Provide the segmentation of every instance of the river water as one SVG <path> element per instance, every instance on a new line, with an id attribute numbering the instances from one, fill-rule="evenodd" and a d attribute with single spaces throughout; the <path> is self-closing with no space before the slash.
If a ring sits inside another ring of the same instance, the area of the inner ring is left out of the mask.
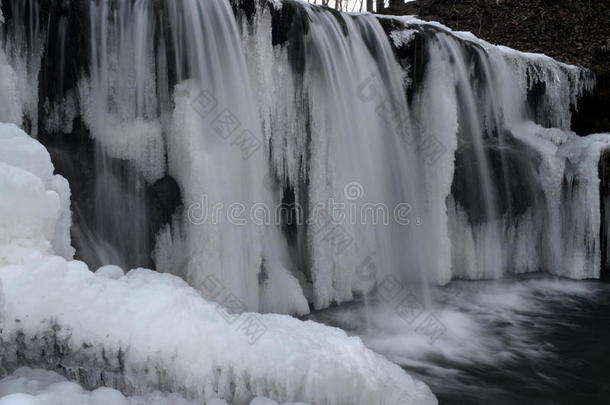
<path id="1" fill-rule="evenodd" d="M 535 276 L 498 281 L 454 282 L 449 286 L 432 291 L 438 305 L 426 307 L 414 321 L 411 311 L 400 311 L 400 298 L 390 303 L 384 295 L 353 304 L 340 306 L 315 313 L 311 318 L 346 329 L 350 334 L 361 336 L 365 343 L 429 385 L 442 404 L 607 404 L 610 397 L 608 370 L 610 366 L 610 285 L 600 282 L 575 282 L 562 279 Z M 437 333 L 426 333 L 426 319 L 437 319 Z M 408 300 L 408 288 L 400 297 Z"/>

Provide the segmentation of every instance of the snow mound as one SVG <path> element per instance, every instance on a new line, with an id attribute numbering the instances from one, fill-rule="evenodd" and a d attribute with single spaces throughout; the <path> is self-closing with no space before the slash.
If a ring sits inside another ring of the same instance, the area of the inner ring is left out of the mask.
<path id="1" fill-rule="evenodd" d="M 426 385 L 412 379 L 402 369 L 366 348 L 360 338 L 347 336 L 342 330 L 321 325 L 310 321 L 304 322 L 285 315 L 263 315 L 252 313 L 231 314 L 222 307 L 207 301 L 195 290 L 178 277 L 137 268 L 118 278 L 107 276 L 107 271 L 92 273 L 83 262 L 66 260 L 60 257 L 39 257 L 29 259 L 23 264 L 0 267 L 0 280 L 4 288 L 4 320 L 0 337 L 0 357 L 4 368 L 13 369 L 23 365 L 46 364 L 48 368 L 61 368 L 65 374 L 95 387 L 112 380 L 112 385 L 128 393 L 148 392 L 157 389 L 184 393 L 187 398 L 220 398 L 242 405 L 258 395 L 284 401 L 304 401 L 317 404 L 357 405 L 384 404 L 435 404 L 436 400 Z"/>
<path id="2" fill-rule="evenodd" d="M 39 142 L 33 139 L 13 124 L 0 124 L 0 265 L 15 262 L 32 253 L 58 254 L 70 259 L 75 251 L 70 245 L 70 233 L 71 215 L 69 210 L 70 194 L 69 185 L 63 177 L 53 174 L 54 169 L 47 151 Z"/>

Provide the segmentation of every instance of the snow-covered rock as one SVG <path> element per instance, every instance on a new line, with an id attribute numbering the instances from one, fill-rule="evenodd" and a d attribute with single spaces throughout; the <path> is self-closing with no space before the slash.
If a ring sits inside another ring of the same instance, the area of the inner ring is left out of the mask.
<path id="1" fill-rule="evenodd" d="M 201 403 L 187 400 L 176 394 L 169 394 L 158 392 L 154 392 L 141 396 L 134 396 L 126 397 L 118 391 L 114 389 L 102 387 L 92 391 L 88 391 L 74 382 L 70 382 L 64 377 L 54 372 L 40 369 L 32 369 L 25 366 L 15 371 L 12 375 L 0 380 L 0 405 L 77 405 L 81 404 L 98 405 L 198 405 Z"/>
<path id="2" fill-rule="evenodd" d="M 263 315 L 252 313 L 230 314 L 215 304 L 207 301 L 194 289 L 177 277 L 138 268 L 117 279 L 90 272 L 84 263 L 48 256 L 31 259 L 24 264 L 0 266 L 0 280 L 4 287 L 5 315 L 0 336 L 0 355 L 3 368 L 12 369 L 25 364 L 61 368 L 68 375 L 96 386 L 109 381 L 127 393 L 149 392 L 156 389 L 183 392 L 189 397 L 207 399 L 218 396 L 241 405 L 259 395 L 282 401 L 303 401 L 316 404 L 358 405 L 383 404 L 435 404 L 435 398 L 424 384 L 416 382 L 397 366 L 366 348 L 359 337 L 347 337 L 346 332 L 309 321 L 305 322 L 283 315 Z"/>
<path id="3" fill-rule="evenodd" d="M 83 404 L 94 405 L 203 405 L 199 400 L 188 400 L 178 394 L 170 394 L 156 391 L 142 395 L 132 396 L 125 396 L 117 390 L 105 387 L 101 387 L 92 391 L 88 390 L 76 383 L 69 381 L 64 377 L 54 372 L 41 369 L 32 369 L 28 367 L 22 367 L 0 381 L 0 405 L 79 405 Z M 249 405 L 278 405 L 278 403 L 267 398 L 257 397 L 251 401 Z M 225 400 L 214 398 L 206 401 L 205 405 L 229 405 Z M 283 403 L 280 405 L 309 405 L 304 403 Z"/>

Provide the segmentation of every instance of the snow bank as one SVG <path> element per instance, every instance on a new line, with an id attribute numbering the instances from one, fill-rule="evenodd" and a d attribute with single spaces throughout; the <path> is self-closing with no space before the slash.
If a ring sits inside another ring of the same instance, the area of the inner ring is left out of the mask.
<path id="1" fill-rule="evenodd" d="M 0 337 L 2 367 L 13 369 L 19 366 L 44 364 L 50 368 L 62 368 L 65 374 L 85 382 L 93 387 L 109 383 L 127 393 L 140 393 L 158 389 L 181 392 L 187 397 L 207 399 L 218 396 L 240 405 L 256 396 L 264 396 L 279 400 L 302 401 L 318 404 L 368 405 L 373 404 L 435 404 L 435 398 L 424 384 L 415 381 L 401 369 L 365 347 L 359 338 L 347 336 L 342 330 L 281 315 L 231 314 L 202 298 L 200 293 L 175 276 L 142 269 L 132 270 L 121 278 L 109 277 L 106 270 L 99 275 L 90 272 L 84 263 L 56 257 L 39 257 L 28 260 L 25 264 L 0 267 L 0 281 L 5 288 L 4 320 Z"/>
<path id="2" fill-rule="evenodd" d="M 63 177 L 53 174 L 53 167 L 48 153 L 42 145 L 13 124 L 0 124 L 0 208 L 0 265 L 17 262 L 27 254 L 36 253 L 58 254 L 70 259 L 74 252 L 70 244 L 69 230 L 71 222 L 69 207 L 70 195 L 69 185 Z"/>

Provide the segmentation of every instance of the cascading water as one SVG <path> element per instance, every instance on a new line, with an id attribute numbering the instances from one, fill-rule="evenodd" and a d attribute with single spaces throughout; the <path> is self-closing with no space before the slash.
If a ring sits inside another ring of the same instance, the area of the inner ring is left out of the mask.
<path id="1" fill-rule="evenodd" d="M 250 77 L 263 76 L 256 91 L 262 106 L 263 127 L 271 145 L 272 176 L 277 178 L 281 195 L 313 215 L 318 207 L 328 209 L 333 202 L 345 218 L 336 232 L 342 232 L 347 239 L 345 250 L 338 249 L 314 225 L 297 228 L 297 240 L 303 241 L 304 247 L 297 251 L 297 262 L 313 284 L 314 305 L 321 307 L 351 299 L 355 292 L 367 292 L 372 286 L 358 276 L 357 270 L 364 264 L 375 267 L 380 278 L 397 270 L 412 282 L 421 282 L 426 276 L 414 228 L 391 221 L 384 226 L 382 217 L 377 225 L 361 219 L 373 208 L 382 205 L 394 211 L 415 205 L 418 178 L 417 155 L 405 140 L 414 135 L 402 86 L 402 74 L 381 27 L 373 16 L 342 20 L 335 15 L 310 8 L 301 9 L 288 3 L 284 14 L 295 13 L 305 26 L 294 27 L 296 39 L 281 47 L 270 41 L 261 44 L 261 38 L 272 37 L 270 12 L 262 9 L 253 24 L 255 31 L 247 34 L 245 41 L 246 48 L 257 52 L 248 52 L 248 62 L 255 67 Z M 278 107 L 273 103 L 274 93 L 287 88 L 296 103 Z M 388 100 L 389 111 L 385 116 L 376 111 L 375 101 Z M 386 165 L 377 165 L 382 159 Z M 352 186 L 354 195 L 348 194 Z"/>
<path id="2" fill-rule="evenodd" d="M 319 309 L 366 294 L 391 274 L 424 292 L 428 283 L 446 284 L 453 278 L 479 279 L 543 270 L 574 278 L 599 278 L 602 259 L 601 223 L 597 166 L 606 138 L 581 140 L 569 130 L 571 108 L 592 83 L 586 71 L 539 56 L 519 53 L 413 19 L 341 14 L 298 2 L 211 1 L 81 0 L 52 4 L 15 0 L 4 3 L 5 28 L 0 70 L 17 77 L 13 106 L 0 105 L 0 120 L 25 122 L 49 146 L 61 174 L 90 191 L 75 196 L 75 241 L 79 257 L 94 264 L 115 263 L 128 267 L 147 266 L 179 275 L 199 289 L 211 275 L 248 308 L 268 312 L 308 313 L 310 304 Z M 65 150 L 77 151 L 81 163 L 70 162 Z M 57 87 L 51 86 L 52 71 L 57 73 Z"/>

